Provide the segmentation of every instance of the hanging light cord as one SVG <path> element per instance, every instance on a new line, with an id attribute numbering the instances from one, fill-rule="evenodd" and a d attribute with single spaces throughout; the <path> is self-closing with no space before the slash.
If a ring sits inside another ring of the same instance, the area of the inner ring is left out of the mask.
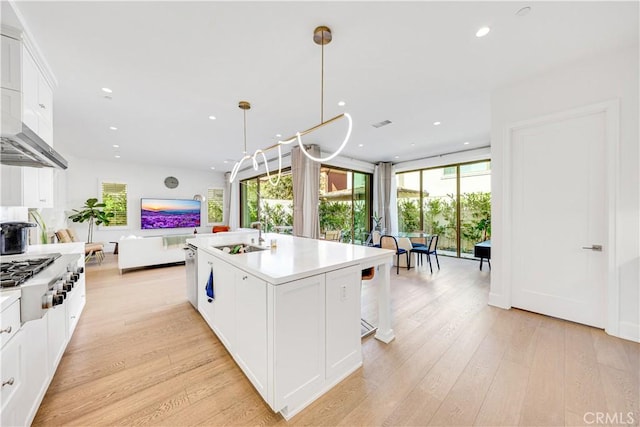
<path id="1" fill-rule="evenodd" d="M 247 131 L 247 124 L 246 113 L 246 109 L 243 109 L 244 123 L 244 150 L 243 154 L 247 154 Z"/>
<path id="2" fill-rule="evenodd" d="M 321 54 L 321 118 L 320 123 L 324 123 L 323 115 L 324 105 L 324 44 L 325 46 L 324 37 L 324 30 L 322 33 Z"/>

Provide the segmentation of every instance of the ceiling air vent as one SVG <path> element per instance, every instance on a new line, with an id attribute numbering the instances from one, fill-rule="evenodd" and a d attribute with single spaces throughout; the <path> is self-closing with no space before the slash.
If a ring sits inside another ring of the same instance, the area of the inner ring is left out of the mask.
<path id="1" fill-rule="evenodd" d="M 392 123 L 390 120 L 385 120 L 380 122 L 372 124 L 373 127 L 378 128 L 388 125 Z"/>

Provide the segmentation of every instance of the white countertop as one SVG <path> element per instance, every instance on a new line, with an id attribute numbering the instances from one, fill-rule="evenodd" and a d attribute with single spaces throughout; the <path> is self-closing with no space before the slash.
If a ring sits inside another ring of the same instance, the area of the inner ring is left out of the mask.
<path id="1" fill-rule="evenodd" d="M 392 261 L 393 251 L 379 248 L 328 241 L 304 238 L 280 234 L 264 233 L 265 242 L 262 246 L 267 247 L 272 239 L 277 239 L 277 248 L 243 254 L 228 254 L 212 247 L 214 246 L 235 243 L 250 243 L 250 235 L 246 239 L 236 238 L 233 242 L 222 241 L 215 237 L 206 239 L 190 239 L 186 242 L 270 283 L 276 285 L 349 266 L 360 264 L 370 266 Z"/>
<path id="2" fill-rule="evenodd" d="M 43 254 L 50 253 L 73 254 L 79 254 L 84 255 L 85 251 L 85 242 L 74 242 L 72 243 L 59 243 L 39 245 L 29 245 L 27 249 L 27 254 Z"/>

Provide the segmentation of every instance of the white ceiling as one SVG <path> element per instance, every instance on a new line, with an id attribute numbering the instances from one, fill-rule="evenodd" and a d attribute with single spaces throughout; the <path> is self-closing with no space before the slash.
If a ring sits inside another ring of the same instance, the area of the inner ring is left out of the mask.
<path id="1" fill-rule="evenodd" d="M 225 171 L 242 155 L 243 119 L 237 101 L 249 100 L 253 107 L 247 114 L 249 152 L 274 143 L 277 132 L 287 137 L 320 122 L 320 78 L 321 48 L 312 42 L 313 29 L 320 24 L 331 27 L 334 41 L 325 47 L 325 119 L 347 110 L 354 119 L 353 137 L 343 152 L 346 157 L 368 161 L 402 161 L 431 155 L 490 145 L 490 94 L 495 88 L 585 56 L 638 43 L 638 2 L 175 2 L 28 2 L 15 4 L 60 83 L 55 93 L 55 148 L 62 153 L 90 159 L 112 159 L 118 150 L 122 162 L 149 163 Z M 341 121 L 304 140 L 319 143 L 323 151 L 333 151 L 339 144 L 347 126 Z M 493 31 L 484 38 L 475 38 L 477 28 L 489 24 Z M 371 124 L 385 120 L 394 122 L 377 130 Z M 533 8 L 527 16 L 515 15 L 525 5 Z M 101 87 L 112 88 L 112 100 L 105 99 Z M 337 106 L 339 99 L 347 102 L 346 108 Z"/>

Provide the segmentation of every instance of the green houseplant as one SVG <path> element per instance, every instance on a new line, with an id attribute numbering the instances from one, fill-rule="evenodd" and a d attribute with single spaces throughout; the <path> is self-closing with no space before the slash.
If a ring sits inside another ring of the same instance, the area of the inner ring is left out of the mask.
<path id="1" fill-rule="evenodd" d="M 93 236 L 93 225 L 109 225 L 110 221 L 114 216 L 114 212 L 105 212 L 103 208 L 107 206 L 103 203 L 98 203 L 98 198 L 88 198 L 81 210 L 72 209 L 75 213 L 69 216 L 72 221 L 82 223 L 87 221 L 89 222 L 88 233 L 88 242 L 91 243 Z"/>

